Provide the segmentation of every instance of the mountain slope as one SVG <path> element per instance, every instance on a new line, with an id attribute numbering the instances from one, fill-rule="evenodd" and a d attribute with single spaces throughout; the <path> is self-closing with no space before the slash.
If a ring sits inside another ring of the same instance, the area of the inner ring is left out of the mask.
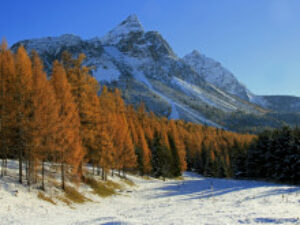
<path id="1" fill-rule="evenodd" d="M 196 49 L 190 53 L 184 56 L 183 60 L 189 65 L 206 81 L 214 85 L 224 91 L 252 103 L 268 109 L 273 111 L 284 112 L 300 112 L 300 98 L 293 96 L 259 96 L 252 93 L 246 86 L 239 82 L 235 76 L 230 71 L 225 68 L 218 62 L 200 53 Z"/>
<path id="2" fill-rule="evenodd" d="M 181 59 L 175 54 L 170 46 L 157 31 L 145 31 L 139 20 L 135 15 L 131 15 L 102 38 L 95 38 L 88 40 L 84 40 L 77 36 L 68 34 L 57 37 L 51 37 L 21 41 L 12 46 L 12 50 L 16 50 L 19 45 L 24 45 L 28 52 L 35 49 L 44 61 L 46 70 L 50 72 L 52 62 L 56 59 L 60 59 L 63 51 L 68 51 L 75 57 L 83 52 L 87 57 L 84 64 L 93 68 L 92 73 L 98 81 L 111 87 L 117 87 L 121 89 L 126 102 L 137 105 L 143 100 L 149 110 L 153 111 L 160 115 L 175 119 L 184 119 L 188 121 L 203 123 L 219 127 L 227 127 L 222 118 L 226 118 L 236 112 L 258 116 L 265 114 L 271 107 L 267 111 L 262 107 L 267 101 L 262 97 L 255 96 L 246 87 L 239 83 L 232 73 L 225 69 L 217 62 L 202 55 L 195 51 Z"/>
<path id="3" fill-rule="evenodd" d="M 184 56 L 183 60 L 193 68 L 203 79 L 219 88 L 244 100 L 249 101 L 249 97 L 254 95 L 242 84 L 241 84 L 231 72 L 225 68 L 218 62 L 201 54 L 196 50 L 195 50 L 190 53 Z"/>

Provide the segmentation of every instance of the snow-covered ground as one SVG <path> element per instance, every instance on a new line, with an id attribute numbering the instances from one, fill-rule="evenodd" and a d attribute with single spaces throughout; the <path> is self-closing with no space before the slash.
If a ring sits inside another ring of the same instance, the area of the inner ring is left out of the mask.
<path id="1" fill-rule="evenodd" d="M 103 224 L 185 224 L 290 224 L 300 224 L 300 186 L 281 185 L 254 181 L 240 181 L 234 180 L 205 178 L 193 173 L 184 173 L 184 180 L 169 180 L 165 181 L 154 179 L 147 180 L 133 176 L 127 176 L 137 184 L 133 187 L 127 186 L 125 191 L 113 197 L 103 199 L 89 193 L 84 193 L 94 201 L 79 205 L 70 208 L 59 201 L 56 205 L 37 199 L 37 191 L 28 192 L 28 189 L 12 182 L 8 182 L 12 177 L 0 178 L 0 224 L 6 225 L 17 224 L 43 225 L 52 224 L 96 225 Z M 90 192 L 87 188 L 81 187 L 80 191 Z M 16 197 L 15 189 L 19 192 Z M 112 178 L 117 181 L 116 177 Z"/>

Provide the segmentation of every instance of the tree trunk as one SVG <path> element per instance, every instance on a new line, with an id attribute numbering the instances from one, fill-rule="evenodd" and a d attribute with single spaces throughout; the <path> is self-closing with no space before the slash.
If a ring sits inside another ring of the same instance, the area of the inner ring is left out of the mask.
<path id="1" fill-rule="evenodd" d="M 65 190 L 65 172 L 64 169 L 65 171 L 64 164 L 64 163 L 61 163 L 61 181 L 62 189 Z"/>
<path id="2" fill-rule="evenodd" d="M 22 161 L 23 159 L 22 154 L 22 150 L 23 149 L 19 148 L 19 183 L 23 184 L 21 183 L 23 183 L 22 178 L 22 174 L 23 176 L 22 171 Z"/>
<path id="3" fill-rule="evenodd" d="M 45 191 L 44 176 L 45 178 L 44 174 L 45 176 L 44 171 L 45 173 L 44 165 L 44 161 L 42 161 L 42 190 Z"/>
<path id="4" fill-rule="evenodd" d="M 4 158 L 2 159 L 1 172 L 1 177 L 5 176 L 4 175 Z"/>
<path id="5" fill-rule="evenodd" d="M 95 163 L 93 161 L 93 169 L 92 167 L 93 171 L 92 169 L 93 173 L 93 177 L 95 174 Z"/>
<path id="6" fill-rule="evenodd" d="M 78 171 L 79 177 L 80 175 L 80 180 L 83 180 L 83 159 L 80 163 Z"/>
<path id="7" fill-rule="evenodd" d="M 7 172 L 8 168 L 7 158 L 5 158 L 5 159 L 4 163 L 5 161 L 4 169 L 4 176 L 7 176 Z"/>
<path id="8" fill-rule="evenodd" d="M 97 175 L 100 176 L 100 170 L 99 161 L 97 164 Z"/>
<path id="9" fill-rule="evenodd" d="M 113 178 L 114 174 L 114 169 L 111 169 L 111 175 Z"/>
<path id="10" fill-rule="evenodd" d="M 37 173 L 38 169 L 38 165 L 37 161 L 33 160 L 33 164 L 32 168 L 33 170 L 32 169 L 33 173 L 33 183 L 36 184 L 37 184 L 38 178 L 38 174 Z"/>
<path id="11" fill-rule="evenodd" d="M 28 161 L 25 161 L 25 177 L 27 181 L 28 179 Z"/>
<path id="12" fill-rule="evenodd" d="M 102 169 L 102 180 L 105 180 L 105 172 L 103 168 Z"/>
<path id="13" fill-rule="evenodd" d="M 32 169 L 31 160 L 27 160 L 26 173 L 27 180 L 27 184 L 30 188 L 31 183 L 31 179 L 32 173 L 31 175 Z"/>

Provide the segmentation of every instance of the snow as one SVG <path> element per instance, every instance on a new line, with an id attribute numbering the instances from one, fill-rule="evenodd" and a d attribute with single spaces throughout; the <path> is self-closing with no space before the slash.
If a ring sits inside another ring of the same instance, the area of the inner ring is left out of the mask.
<path id="1" fill-rule="evenodd" d="M 182 110 L 186 113 L 192 115 L 192 117 L 206 124 L 212 125 L 213 126 L 220 127 L 220 126 L 205 118 L 199 115 L 199 113 L 197 113 L 193 112 L 193 110 L 186 106 L 183 106 L 183 105 L 168 97 L 162 93 L 156 90 L 149 81 L 144 74 L 144 73 L 135 69 L 134 70 L 135 78 L 146 85 L 153 93 L 157 95 L 163 99 L 171 105 L 171 113 L 169 117 L 169 119 L 180 119 L 180 117 L 179 113 L 177 109 L 178 108 Z"/>
<path id="2" fill-rule="evenodd" d="M 265 96 L 251 96 L 251 98 L 249 98 L 249 100 L 250 102 L 266 108 L 268 108 L 269 105 L 267 101 L 264 97 Z"/>
<path id="3" fill-rule="evenodd" d="M 139 20 L 135 14 L 134 14 L 132 15 L 131 15 L 125 20 L 103 37 L 101 38 L 101 42 L 104 44 L 108 44 L 113 45 L 111 44 L 116 44 L 125 36 L 132 32 L 143 32 L 143 28 Z"/>
<path id="4" fill-rule="evenodd" d="M 202 90 L 197 86 L 183 80 L 177 77 L 173 77 L 172 79 L 172 83 L 179 87 L 183 91 L 187 94 L 192 96 L 196 96 L 197 97 L 207 104 L 214 107 L 223 109 L 225 111 L 231 110 L 233 111 L 238 109 L 235 106 L 230 104 L 229 101 L 227 102 L 224 101 L 216 97 L 217 96 L 210 95 L 205 91 Z M 216 88 L 214 89 L 226 98 L 229 99 L 234 102 L 236 101 L 223 92 L 222 92 L 218 89 Z"/>
<path id="5" fill-rule="evenodd" d="M 105 81 L 109 82 L 109 83 L 113 81 L 117 81 L 119 78 L 121 74 L 119 70 L 115 68 L 115 67 L 112 63 L 108 63 L 111 65 L 109 66 L 105 65 L 105 66 L 100 65 L 93 73 L 93 76 L 99 81 Z"/>
<path id="6" fill-rule="evenodd" d="M 189 107 L 162 93 L 155 89 L 151 83 L 147 78 L 141 68 L 145 65 L 149 64 L 152 59 L 147 57 L 143 58 L 134 57 L 129 55 L 125 53 L 120 52 L 118 48 L 113 46 L 104 46 L 105 53 L 110 56 L 112 60 L 115 60 L 125 65 L 129 69 L 136 80 L 146 85 L 147 88 L 167 102 L 171 107 L 171 114 L 169 115 L 169 119 L 181 119 L 180 115 L 179 110 L 187 114 L 192 116 L 194 118 L 199 122 L 209 125 L 221 128 L 221 126 L 207 119 L 199 113 Z M 190 89 L 191 85 L 189 85 L 186 89 Z M 216 101 L 220 101 L 219 99 L 215 99 Z M 194 90 L 197 88 L 193 86 Z M 225 105 L 229 103 L 224 102 Z"/>
<path id="7" fill-rule="evenodd" d="M 179 112 L 178 112 L 175 104 L 174 103 L 170 106 L 172 107 L 171 111 L 172 109 L 170 116 L 171 119 L 180 119 Z"/>
<path id="8" fill-rule="evenodd" d="M 33 50 L 35 50 L 39 53 L 47 51 L 50 53 L 55 55 L 61 50 L 62 46 L 68 47 L 76 45 L 78 45 L 82 40 L 80 37 L 72 34 L 63 34 L 63 35 L 56 37 L 48 37 L 42 38 L 32 39 L 29 41 L 24 41 L 27 51 L 30 52 Z"/>
<path id="9" fill-rule="evenodd" d="M 178 111 L 177 108 L 180 109 L 186 113 L 190 115 L 192 115 L 192 117 L 200 121 L 205 124 L 217 127 L 221 127 L 219 125 L 209 120 L 202 116 L 198 113 L 195 112 L 190 108 L 189 107 L 179 103 L 169 97 L 168 97 L 162 93 L 154 89 L 154 88 L 151 83 L 150 83 L 146 77 L 143 72 L 137 71 L 135 71 L 136 76 L 134 77 L 138 80 L 142 82 L 154 93 L 159 96 L 171 105 L 171 113 L 169 117 L 169 119 L 180 119 L 180 116 Z"/>
<path id="10" fill-rule="evenodd" d="M 183 57 L 184 62 L 188 64 L 205 80 L 209 83 L 214 85 L 219 88 L 229 93 L 237 96 L 243 99 L 248 98 L 245 96 L 249 94 L 253 95 L 243 84 L 239 82 L 235 76 L 228 70 L 221 65 L 221 63 L 200 53 L 196 50 L 195 50 L 188 54 Z"/>
<path id="11" fill-rule="evenodd" d="M 75 56 L 81 53 L 87 54 L 87 58 L 84 64 L 93 68 L 93 74 L 98 81 L 110 83 L 117 80 L 119 87 L 123 88 L 127 87 L 123 82 L 133 82 L 129 79 L 120 79 L 124 74 L 124 78 L 128 75 L 133 75 L 134 78 L 144 84 L 154 94 L 151 96 L 158 96 L 158 99 L 153 98 L 153 102 L 164 100 L 170 105 L 171 111 L 169 118 L 174 119 L 184 119 L 198 123 L 203 123 L 214 126 L 216 124 L 206 119 L 202 112 L 198 111 L 188 105 L 194 105 L 199 99 L 199 104 L 205 103 L 211 106 L 226 112 L 231 112 L 239 109 L 246 112 L 258 111 L 248 102 L 241 101 L 228 93 L 226 88 L 232 88 L 243 93 L 243 86 L 236 86 L 238 82 L 231 73 L 227 70 L 219 63 L 195 51 L 189 56 L 184 57 L 183 60 L 177 57 L 168 44 L 159 33 L 155 31 L 145 32 L 144 29 L 136 15 L 131 15 L 102 38 L 95 37 L 91 39 L 85 40 L 77 36 L 68 34 L 57 37 L 51 37 L 29 40 L 22 42 L 28 50 L 36 48 L 45 62 L 47 72 L 50 72 L 52 62 L 48 61 L 53 58 L 59 58 L 59 54 L 64 50 L 68 50 Z M 227 85 L 224 89 L 225 91 L 221 90 L 212 84 L 203 82 L 203 76 L 219 84 Z M 151 85 L 152 80 L 159 82 L 164 86 L 169 88 L 169 92 Z M 183 92 L 187 95 L 184 101 L 177 96 Z M 142 97 L 146 104 L 150 100 Z M 134 91 L 134 84 L 129 92 Z M 182 80 L 178 80 L 175 76 L 179 76 Z M 171 96 L 170 91 L 177 94 Z M 191 96 L 191 103 L 188 96 Z M 242 87 L 237 89 L 234 87 Z M 191 67 L 187 66 L 188 63 Z"/>
<path id="12" fill-rule="evenodd" d="M 156 179 L 146 180 L 132 175 L 128 177 L 137 184 L 133 187 L 126 187 L 130 191 L 108 198 L 101 198 L 94 196 L 92 202 L 79 205 L 73 205 L 73 209 L 59 202 L 55 205 L 38 199 L 34 189 L 29 192 L 27 188 L 11 181 L 13 177 L 7 177 L 0 179 L 0 225 L 7 225 L 20 224 L 41 225 L 72 224 L 81 225 L 116 224 L 195 224 L 208 224 L 212 225 L 227 224 L 276 224 L 293 225 L 300 224 L 300 187 L 296 186 L 275 184 L 255 181 L 206 178 L 196 174 L 187 172 L 184 176 L 184 180 L 168 180 L 164 181 Z M 91 197 L 88 189 L 81 186 L 79 190 Z M 15 190 L 19 190 L 19 194 L 15 196 Z M 8 173 L 12 175 L 12 169 Z M 113 181 L 117 181 L 116 175 Z"/>

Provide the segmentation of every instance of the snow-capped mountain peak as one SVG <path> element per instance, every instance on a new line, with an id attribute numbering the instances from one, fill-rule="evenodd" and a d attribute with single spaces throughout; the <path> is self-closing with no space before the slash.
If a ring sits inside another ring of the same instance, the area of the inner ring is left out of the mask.
<path id="1" fill-rule="evenodd" d="M 131 14 L 133 15 L 129 15 L 123 22 L 122 21 L 120 25 L 123 26 L 125 26 L 129 28 L 136 28 L 142 30 L 143 30 L 143 25 L 142 27 L 141 23 L 136 15 L 137 14 Z"/>
<path id="2" fill-rule="evenodd" d="M 200 57 L 203 55 L 197 50 L 193 50 L 190 54 L 191 56 L 196 57 Z"/>
<path id="3" fill-rule="evenodd" d="M 206 81 L 231 94 L 238 96 L 238 97 L 248 101 L 249 99 L 249 93 L 252 97 L 253 94 L 242 84 L 241 84 L 231 72 L 221 65 L 221 63 L 211 58 L 207 57 L 196 50 L 193 50 L 192 52 L 184 56 L 183 60 L 188 64 Z"/>
<path id="4" fill-rule="evenodd" d="M 122 38 L 130 33 L 144 32 L 144 29 L 138 18 L 135 14 L 133 14 L 129 16 L 122 22 L 116 27 L 103 37 L 101 39 L 102 43 L 105 44 L 117 44 Z"/>
<path id="5" fill-rule="evenodd" d="M 87 56 L 85 64 L 93 69 L 92 74 L 98 81 L 110 87 L 119 87 L 123 92 L 126 103 L 138 104 L 144 102 L 148 110 L 173 119 L 183 119 L 187 121 L 203 123 L 218 127 L 233 127 L 230 119 L 231 113 L 240 112 L 259 116 L 268 109 L 279 111 L 298 112 L 300 108 L 300 99 L 296 98 L 268 97 L 255 95 L 236 79 L 234 75 L 217 61 L 208 57 L 196 50 L 182 58 L 178 57 L 166 40 L 156 31 L 145 31 L 136 15 L 131 15 L 102 38 L 97 37 L 87 40 L 82 39 L 78 36 L 67 34 L 56 37 L 50 37 L 20 41 L 11 47 L 13 51 L 17 50 L 18 46 L 23 45 L 29 53 L 33 48 L 37 51 L 44 62 L 46 71 L 50 73 L 52 64 L 55 59 L 60 59 L 63 52 L 68 51 L 75 57 L 82 52 Z M 283 104 L 287 106 L 282 108 Z"/>

